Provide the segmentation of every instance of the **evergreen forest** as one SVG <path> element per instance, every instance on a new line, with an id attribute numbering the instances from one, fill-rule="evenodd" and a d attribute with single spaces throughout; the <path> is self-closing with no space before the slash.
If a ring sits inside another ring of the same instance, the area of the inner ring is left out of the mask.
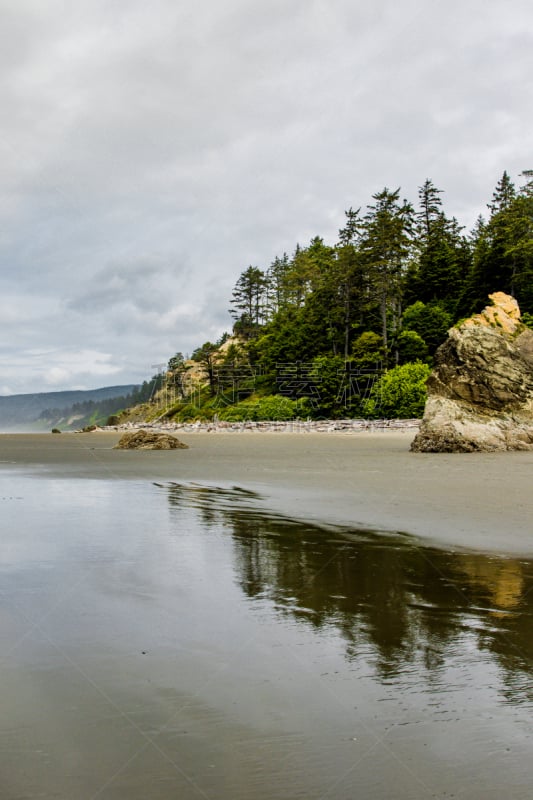
<path id="1" fill-rule="evenodd" d="M 305 246 L 297 244 L 292 254 L 277 254 L 268 266 L 249 265 L 239 276 L 229 303 L 234 335 L 226 334 L 217 343 L 206 342 L 191 355 L 203 367 L 207 380 L 203 390 L 192 390 L 186 379 L 190 365 L 179 352 L 168 362 L 167 385 L 175 390 L 165 416 L 178 420 L 214 418 L 226 420 L 361 417 L 418 417 L 425 403 L 425 384 L 435 352 L 451 326 L 487 305 L 490 292 L 503 291 L 517 298 L 525 325 L 533 323 L 533 170 L 522 172 L 518 186 L 505 171 L 497 184 L 487 208 L 469 232 L 445 211 L 442 191 L 429 179 L 419 188 L 416 204 L 402 197 L 399 189 L 378 191 L 365 208 L 348 209 L 335 243 L 329 244 L 317 235 Z"/>

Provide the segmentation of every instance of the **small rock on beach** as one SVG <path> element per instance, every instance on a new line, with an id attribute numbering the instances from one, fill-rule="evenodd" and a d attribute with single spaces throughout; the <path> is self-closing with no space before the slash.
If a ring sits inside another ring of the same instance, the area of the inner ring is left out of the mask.
<path id="1" fill-rule="evenodd" d="M 114 449 L 157 450 L 184 449 L 188 449 L 188 446 L 175 437 L 169 434 L 152 432 L 141 429 L 133 432 L 125 433 L 120 439 Z"/>

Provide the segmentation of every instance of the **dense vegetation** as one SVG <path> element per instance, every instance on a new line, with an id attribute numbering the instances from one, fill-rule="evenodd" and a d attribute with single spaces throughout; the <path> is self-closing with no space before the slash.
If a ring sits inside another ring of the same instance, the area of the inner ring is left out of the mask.
<path id="1" fill-rule="evenodd" d="M 229 346 L 219 349 L 228 336 L 216 343 L 207 342 L 196 350 L 192 358 L 204 366 L 209 386 L 193 396 L 186 388 L 187 366 L 179 352 L 169 363 L 169 380 L 178 391 L 166 415 L 181 419 L 218 417 L 224 419 L 363 416 L 407 417 L 421 415 L 424 403 L 424 385 L 434 353 L 452 324 L 487 305 L 489 292 L 502 291 L 516 296 L 527 323 L 533 320 L 533 170 L 522 173 L 522 185 L 516 188 L 506 171 L 496 186 L 486 217 L 480 216 L 470 233 L 444 211 L 441 191 L 429 179 L 420 187 L 416 207 L 400 196 L 400 190 L 382 189 L 365 209 L 349 209 L 335 244 L 327 244 L 318 235 L 305 247 L 297 245 L 292 255 L 277 255 L 268 267 L 249 266 L 238 278 L 231 300 L 234 339 Z"/>

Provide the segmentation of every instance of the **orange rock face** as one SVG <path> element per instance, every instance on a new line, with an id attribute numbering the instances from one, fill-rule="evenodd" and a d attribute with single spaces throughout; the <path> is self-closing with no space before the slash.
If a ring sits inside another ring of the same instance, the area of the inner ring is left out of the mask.
<path id="1" fill-rule="evenodd" d="M 463 452 L 509 450 L 533 450 L 533 332 L 521 324 L 518 304 L 514 298 L 501 292 L 490 295 L 493 304 L 448 332 L 448 337 L 435 354 L 435 368 L 427 381 L 428 397 L 420 430 L 411 447 L 412 451 L 433 452 Z"/>
<path id="2" fill-rule="evenodd" d="M 479 325 L 496 328 L 500 328 L 504 332 L 512 335 L 516 332 L 520 325 L 520 310 L 517 302 L 515 298 L 502 292 L 497 292 L 489 295 L 489 299 L 492 300 L 492 305 L 488 306 L 479 314 L 474 315 L 463 323 L 464 327 L 469 327 Z"/>

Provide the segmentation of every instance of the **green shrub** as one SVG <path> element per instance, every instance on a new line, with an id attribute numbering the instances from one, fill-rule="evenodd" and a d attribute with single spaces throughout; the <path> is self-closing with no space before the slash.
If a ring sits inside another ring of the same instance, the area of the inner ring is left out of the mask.
<path id="1" fill-rule="evenodd" d="M 193 421 L 197 419 L 200 413 L 200 409 L 196 406 L 192 404 L 184 404 L 174 417 L 181 422 Z"/>
<path id="2" fill-rule="evenodd" d="M 400 364 L 404 364 L 419 361 L 426 361 L 428 357 L 428 346 L 424 340 L 418 333 L 413 330 L 403 330 L 398 337 L 397 344 Z"/>
<path id="3" fill-rule="evenodd" d="M 416 332 L 424 341 L 428 347 L 431 356 L 440 344 L 446 339 L 448 329 L 451 327 L 453 321 L 451 315 L 437 303 L 425 304 L 421 301 L 417 301 L 406 309 L 403 314 L 403 318 L 402 322 L 404 330 L 410 330 Z"/>
<path id="4" fill-rule="evenodd" d="M 228 406 L 219 411 L 218 416 L 220 420 L 231 422 L 242 422 L 254 419 L 256 419 L 255 414 L 255 403 L 251 402 L 244 402 Z"/>
<path id="5" fill-rule="evenodd" d="M 521 322 L 527 327 L 531 329 L 533 329 L 533 314 L 526 312 L 524 312 L 521 316 Z"/>
<path id="6" fill-rule="evenodd" d="M 292 400 L 286 397 L 278 395 L 269 395 L 258 399 L 244 401 L 235 405 L 224 407 L 218 414 L 220 420 L 231 422 L 252 421 L 264 420 L 269 421 L 288 421 L 303 415 L 307 416 L 310 410 L 308 402 L 304 400 Z"/>
<path id="7" fill-rule="evenodd" d="M 427 396 L 426 389 L 426 382 L 431 371 L 429 365 L 419 362 L 408 363 L 394 368 L 385 373 L 376 383 L 372 390 L 370 398 L 364 405 L 364 415 L 370 417 L 397 418 L 417 418 L 422 417 Z"/>
<path id="8" fill-rule="evenodd" d="M 297 416 L 297 410 L 298 402 L 282 396 L 276 395 L 271 395 L 260 399 L 257 403 L 256 419 L 279 421 L 287 421 L 293 419 Z"/>
<path id="9" fill-rule="evenodd" d="M 356 367 L 361 369 L 370 368 L 374 368 L 380 363 L 385 360 L 385 348 L 382 336 L 371 331 L 365 331 L 354 341 L 352 346 L 353 362 Z"/>

